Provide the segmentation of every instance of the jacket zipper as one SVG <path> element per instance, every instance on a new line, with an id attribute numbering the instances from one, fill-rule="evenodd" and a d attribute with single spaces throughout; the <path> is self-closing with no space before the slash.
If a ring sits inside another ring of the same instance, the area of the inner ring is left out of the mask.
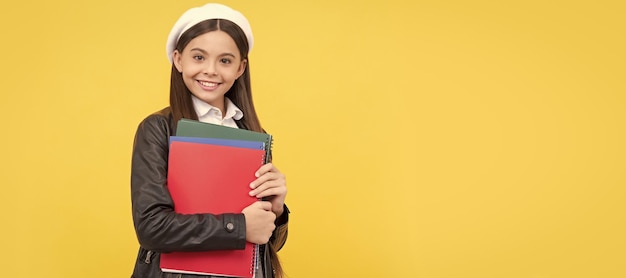
<path id="1" fill-rule="evenodd" d="M 150 250 L 148 250 L 146 255 L 145 262 L 146 264 L 150 264 L 151 262 L 151 256 L 153 252 Z"/>

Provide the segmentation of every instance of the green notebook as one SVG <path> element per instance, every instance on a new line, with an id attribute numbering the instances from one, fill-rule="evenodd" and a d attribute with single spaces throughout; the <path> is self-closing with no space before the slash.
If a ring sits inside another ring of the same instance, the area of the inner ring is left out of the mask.
<path id="1" fill-rule="evenodd" d="M 176 136 L 195 137 L 208 138 L 229 139 L 261 142 L 265 143 L 265 163 L 269 162 L 272 145 L 272 135 L 265 133 L 258 132 L 242 129 L 234 128 L 187 119 L 180 119 L 177 125 Z"/>

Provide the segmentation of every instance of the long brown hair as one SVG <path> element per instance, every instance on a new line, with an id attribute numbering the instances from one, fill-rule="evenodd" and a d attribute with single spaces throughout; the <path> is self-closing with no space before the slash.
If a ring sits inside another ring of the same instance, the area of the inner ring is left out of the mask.
<path id="1" fill-rule="evenodd" d="M 250 62 L 248 58 L 248 54 L 249 46 L 245 34 L 238 25 L 228 20 L 222 19 L 209 19 L 201 22 L 190 28 L 182 34 L 177 43 L 176 50 L 182 53 L 183 50 L 192 39 L 200 35 L 213 31 L 220 30 L 228 34 L 235 42 L 239 50 L 242 60 L 247 60 L 245 67 L 244 73 L 235 81 L 233 85 L 225 95 L 238 107 L 242 110 L 244 116 L 241 120 L 246 129 L 262 132 L 262 128 L 254 107 L 251 91 L 250 78 Z M 181 75 L 172 63 L 170 90 L 170 105 L 175 123 L 182 118 L 198 120 L 198 116 L 196 115 L 191 97 L 191 93 L 185 85 Z"/>
<path id="2" fill-rule="evenodd" d="M 238 25 L 228 20 L 222 19 L 210 19 L 199 23 L 190 28 L 182 34 L 177 43 L 176 50 L 182 53 L 183 50 L 192 39 L 200 35 L 213 31 L 220 30 L 228 34 L 235 42 L 239 50 L 242 60 L 247 60 L 244 72 L 235 82 L 225 95 L 238 107 L 241 109 L 244 115 L 240 122 L 246 129 L 264 133 L 254 107 L 251 91 L 250 72 L 250 60 L 248 59 L 249 45 L 245 34 Z M 198 120 L 191 97 L 191 93 L 184 83 L 182 76 L 172 63 L 170 91 L 170 106 L 175 124 L 182 118 Z M 271 263 L 275 277 L 280 278 L 284 277 L 284 273 L 277 254 L 277 249 L 270 240 L 267 245 L 269 249 Z"/>

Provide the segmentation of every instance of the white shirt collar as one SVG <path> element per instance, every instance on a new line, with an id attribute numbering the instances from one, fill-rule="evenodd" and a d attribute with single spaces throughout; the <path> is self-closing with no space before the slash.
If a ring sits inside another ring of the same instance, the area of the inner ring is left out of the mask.
<path id="1" fill-rule="evenodd" d="M 196 113 L 199 118 L 204 118 L 208 116 L 215 117 L 220 120 L 225 120 L 230 119 L 239 120 L 243 117 L 243 113 L 229 98 L 225 97 L 225 105 L 226 115 L 222 116 L 222 111 L 215 107 L 203 101 L 192 95 L 192 99 L 194 107 Z"/>
<path id="2" fill-rule="evenodd" d="M 227 98 L 225 98 L 225 103 L 226 115 L 222 118 L 222 113 L 219 109 L 208 104 L 192 95 L 193 104 L 199 121 L 207 123 L 215 124 L 235 128 L 239 128 L 235 120 L 240 120 L 243 116 L 243 112 L 230 100 Z"/>

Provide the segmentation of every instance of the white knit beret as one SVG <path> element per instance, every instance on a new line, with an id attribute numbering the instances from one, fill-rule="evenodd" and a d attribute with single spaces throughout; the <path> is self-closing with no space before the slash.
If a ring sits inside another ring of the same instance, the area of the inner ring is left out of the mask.
<path id="1" fill-rule="evenodd" d="M 182 15 L 174 25 L 168 37 L 166 48 L 168 58 L 170 62 L 174 62 L 172 56 L 181 35 L 190 28 L 203 21 L 211 19 L 225 19 L 231 21 L 240 27 L 246 35 L 249 47 L 248 54 L 251 50 L 253 45 L 253 37 L 251 28 L 249 23 L 243 14 L 225 5 L 213 3 L 210 3 L 203 6 L 189 9 Z"/>

